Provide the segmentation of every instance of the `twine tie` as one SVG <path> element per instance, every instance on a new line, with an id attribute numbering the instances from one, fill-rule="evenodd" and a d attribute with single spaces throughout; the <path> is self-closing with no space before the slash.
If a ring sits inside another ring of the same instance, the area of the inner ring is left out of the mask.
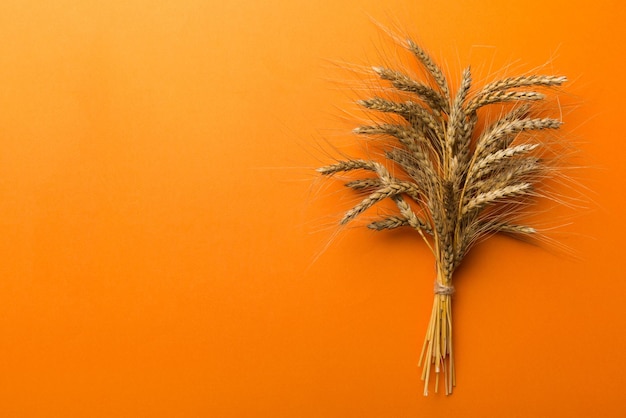
<path id="1" fill-rule="evenodd" d="M 434 288 L 434 293 L 437 295 L 452 295 L 455 291 L 454 287 L 452 285 L 448 286 L 440 283 L 437 281 L 435 281 Z"/>

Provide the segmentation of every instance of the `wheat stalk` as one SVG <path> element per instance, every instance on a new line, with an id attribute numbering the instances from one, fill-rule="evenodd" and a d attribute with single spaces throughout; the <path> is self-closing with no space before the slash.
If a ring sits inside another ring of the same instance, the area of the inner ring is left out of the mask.
<path id="1" fill-rule="evenodd" d="M 413 100 L 397 101 L 378 97 L 357 101 L 361 106 L 380 115 L 395 114 L 402 117 L 403 122 L 381 123 L 355 128 L 354 133 L 371 137 L 383 136 L 394 140 L 397 144 L 384 152 L 386 163 L 357 159 L 341 161 L 318 169 L 319 173 L 328 176 L 341 172 L 364 170 L 377 176 L 348 181 L 345 186 L 368 195 L 345 214 L 339 223 L 346 224 L 379 202 L 390 197 L 400 213 L 369 223 L 368 228 L 378 231 L 409 227 L 417 231 L 435 256 L 437 270 L 433 308 L 420 359 L 424 384 L 424 395 L 428 394 L 430 379 L 434 372 L 436 392 L 443 374 L 445 394 L 450 394 L 456 383 L 452 342 L 452 280 L 454 272 L 473 244 L 489 234 L 500 233 L 529 237 L 537 232 L 532 227 L 515 223 L 514 215 L 520 211 L 507 209 L 515 205 L 525 205 L 534 196 L 546 167 L 546 162 L 538 156 L 543 145 L 535 139 L 540 131 L 559 129 L 561 120 L 531 117 L 533 103 L 545 99 L 545 93 L 536 90 L 559 86 L 568 80 L 562 76 L 528 75 L 497 80 L 473 92 L 470 67 L 463 71 L 460 85 L 454 96 L 442 70 L 421 47 L 409 39 L 405 45 L 429 75 L 430 83 L 415 80 L 399 71 L 381 67 L 373 67 L 373 72 L 390 85 L 387 89 L 412 96 Z M 481 130 L 477 130 L 478 112 L 484 106 L 508 104 L 509 111 Z M 524 132 L 531 142 L 517 143 L 516 138 Z"/>

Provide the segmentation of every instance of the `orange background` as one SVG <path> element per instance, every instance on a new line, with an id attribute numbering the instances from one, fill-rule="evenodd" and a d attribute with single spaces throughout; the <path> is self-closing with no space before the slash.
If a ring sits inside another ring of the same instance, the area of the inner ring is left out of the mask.
<path id="1" fill-rule="evenodd" d="M 197 417 L 626 416 L 626 372 L 624 226 L 626 139 L 619 125 L 626 119 L 624 46 L 626 13 L 619 2 L 529 1 L 517 4 L 498 1 L 326 1 L 111 1 L 103 2 L 2 0 L 0 8 L 0 413 L 4 417 Z M 494 68 L 521 58 L 525 70 L 552 60 L 549 69 L 575 80 L 564 90 L 577 109 L 566 116 L 567 130 L 591 167 L 583 176 L 592 203 L 559 238 L 579 254 L 581 261 L 499 237 L 477 248 L 457 276 L 454 317 L 458 385 L 452 397 L 423 396 L 417 361 L 432 304 L 433 259 L 412 234 L 375 234 L 363 228 L 347 228 L 324 250 L 342 210 L 351 203 L 339 184 L 316 184 L 312 168 L 330 161 L 324 139 L 350 144 L 353 122 L 344 113 L 355 79 L 337 70 L 334 61 L 375 65 L 381 53 L 395 50 L 368 17 L 408 29 L 436 57 L 445 57 L 455 77 L 463 65 L 494 61 Z"/>

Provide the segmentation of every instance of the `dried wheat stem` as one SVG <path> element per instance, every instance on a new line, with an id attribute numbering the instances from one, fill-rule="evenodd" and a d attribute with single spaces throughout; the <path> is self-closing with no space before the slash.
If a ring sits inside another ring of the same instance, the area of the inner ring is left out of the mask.
<path id="1" fill-rule="evenodd" d="M 424 395 L 428 396 L 429 382 L 433 364 L 435 376 L 435 392 L 438 392 L 440 376 L 443 373 L 445 395 L 450 394 L 456 383 L 452 345 L 452 301 L 451 296 L 453 292 L 449 279 L 447 281 L 440 271 L 437 277 L 432 311 L 426 335 L 420 356 L 419 366 L 423 366 L 421 378 L 424 382 Z"/>

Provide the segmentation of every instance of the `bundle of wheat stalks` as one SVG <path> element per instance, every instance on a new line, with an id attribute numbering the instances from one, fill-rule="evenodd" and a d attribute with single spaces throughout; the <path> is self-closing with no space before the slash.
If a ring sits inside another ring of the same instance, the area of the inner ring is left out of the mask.
<path id="1" fill-rule="evenodd" d="M 381 123 L 355 128 L 354 133 L 368 137 L 393 139 L 393 145 L 384 151 L 384 163 L 362 159 L 349 159 L 317 169 L 319 173 L 328 176 L 338 173 L 359 170 L 369 173 L 367 177 L 346 182 L 346 186 L 366 195 L 360 203 L 345 213 L 340 223 L 346 224 L 377 203 L 389 198 L 394 201 L 400 213 L 368 224 L 370 229 L 379 231 L 408 226 L 418 233 L 435 256 L 437 275 L 434 288 L 434 304 L 420 359 L 424 384 L 424 395 L 428 394 L 430 376 L 434 369 L 436 391 L 442 372 L 446 394 L 450 394 L 455 383 L 454 356 L 452 346 L 452 318 L 451 303 L 453 274 L 472 245 L 490 234 L 504 233 L 527 237 L 536 233 L 534 228 L 516 223 L 522 208 L 539 195 L 536 186 L 550 168 L 544 158 L 539 158 L 542 144 L 533 132 L 558 129 L 562 124 L 561 120 L 533 116 L 533 103 L 544 99 L 545 95 L 535 90 L 562 85 L 567 80 L 564 76 L 532 75 L 506 78 L 492 82 L 478 89 L 472 89 L 470 67 L 463 71 L 460 85 L 454 96 L 441 69 L 420 46 L 408 39 L 404 45 L 417 59 L 427 74 L 428 82 L 416 81 L 403 73 L 392 69 L 377 67 L 372 69 L 396 97 L 392 99 L 376 97 L 358 102 L 365 108 L 378 113 Z M 500 105 L 500 117 L 479 129 L 479 110 L 490 105 Z M 411 100 L 397 99 L 398 95 Z M 382 115 L 396 116 L 390 119 Z"/>

